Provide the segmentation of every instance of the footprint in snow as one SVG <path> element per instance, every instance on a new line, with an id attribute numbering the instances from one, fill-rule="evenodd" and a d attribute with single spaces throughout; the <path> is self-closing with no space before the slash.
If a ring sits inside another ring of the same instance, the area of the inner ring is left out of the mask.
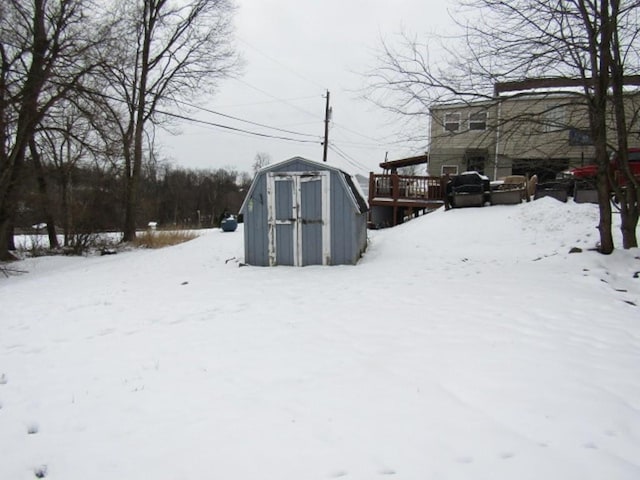
<path id="1" fill-rule="evenodd" d="M 330 477 L 333 478 L 339 478 L 348 475 L 348 472 L 343 470 L 339 470 L 330 474 Z"/>
<path id="2" fill-rule="evenodd" d="M 593 442 L 588 442 L 584 444 L 583 443 L 583 447 L 589 449 L 598 449 L 598 446 Z"/>
<path id="3" fill-rule="evenodd" d="M 0 375 L 0 385 L 3 385 L 8 383 L 8 380 L 5 374 L 4 373 Z"/>
<path id="4" fill-rule="evenodd" d="M 395 475 L 397 472 L 395 470 L 388 468 L 384 468 L 379 471 L 379 474 L 384 475 Z"/>
<path id="5" fill-rule="evenodd" d="M 504 460 L 512 458 L 515 456 L 515 453 L 511 452 L 503 452 L 500 454 L 500 458 Z"/>
<path id="6" fill-rule="evenodd" d="M 455 459 L 457 463 L 464 464 L 469 464 L 473 463 L 474 460 L 473 457 L 467 456 L 461 456 L 463 457 L 458 457 Z"/>

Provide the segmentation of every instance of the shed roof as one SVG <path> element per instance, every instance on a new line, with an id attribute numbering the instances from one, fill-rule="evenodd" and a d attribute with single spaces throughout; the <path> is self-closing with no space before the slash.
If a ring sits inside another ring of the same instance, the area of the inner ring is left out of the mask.
<path id="1" fill-rule="evenodd" d="M 338 168 L 325 163 L 317 162 L 297 156 L 283 161 L 268 165 L 258 170 L 241 206 L 240 212 L 245 212 L 248 200 L 256 187 L 256 179 L 260 176 L 270 171 L 281 170 L 283 166 L 291 163 L 302 162 L 314 167 L 318 170 L 329 170 L 337 173 L 342 182 L 345 189 L 350 192 L 353 202 L 359 213 L 363 213 L 369 210 L 367 201 L 358 184 L 350 174 Z"/>

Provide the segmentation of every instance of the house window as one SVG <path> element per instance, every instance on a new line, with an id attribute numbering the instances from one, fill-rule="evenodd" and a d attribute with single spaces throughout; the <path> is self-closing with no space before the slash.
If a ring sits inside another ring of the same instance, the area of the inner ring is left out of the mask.
<path id="1" fill-rule="evenodd" d="M 485 157 L 476 155 L 467 157 L 467 171 L 475 171 L 481 174 L 484 174 Z"/>
<path id="2" fill-rule="evenodd" d="M 441 170 L 441 176 L 447 175 L 451 175 L 451 176 L 459 174 L 458 173 L 458 166 L 456 165 L 442 165 Z"/>
<path id="3" fill-rule="evenodd" d="M 479 111 L 481 112 L 470 113 L 468 120 L 469 130 L 475 130 L 477 131 L 482 130 L 482 131 L 486 130 L 487 124 L 487 112 L 483 111 Z"/>
<path id="4" fill-rule="evenodd" d="M 461 113 L 445 113 L 444 118 L 444 127 L 445 131 L 455 132 L 460 130 Z"/>
<path id="5" fill-rule="evenodd" d="M 554 107 L 543 113 L 543 126 L 545 132 L 553 132 L 563 130 L 567 128 L 565 116 L 565 107 Z"/>

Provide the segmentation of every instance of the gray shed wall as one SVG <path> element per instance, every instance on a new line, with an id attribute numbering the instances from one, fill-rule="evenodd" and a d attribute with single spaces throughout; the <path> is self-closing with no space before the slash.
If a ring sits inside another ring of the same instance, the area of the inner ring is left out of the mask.
<path id="1" fill-rule="evenodd" d="M 354 202 L 351 191 L 344 180 L 342 172 L 326 168 L 330 173 L 330 265 L 355 264 L 366 248 L 367 240 L 367 212 L 360 213 Z M 243 206 L 245 262 L 252 265 L 269 266 L 268 243 L 267 172 L 307 172 L 323 170 L 316 164 L 300 159 L 295 159 L 258 172 Z M 301 227 L 306 229 L 303 235 L 303 264 L 322 264 L 322 258 L 314 255 L 322 241 L 321 226 L 312 224 Z M 303 183 L 301 207 L 305 213 L 317 214 L 321 207 L 313 199 L 318 197 L 319 182 Z M 280 264 L 293 264 L 293 259 L 284 263 L 285 251 L 290 252 L 293 235 L 289 234 L 293 227 L 289 225 L 277 225 L 278 233 L 282 231 L 288 233 L 278 236 L 277 248 Z M 289 188 L 289 183 L 276 182 L 276 188 Z M 290 194 L 282 196 L 290 199 Z"/>

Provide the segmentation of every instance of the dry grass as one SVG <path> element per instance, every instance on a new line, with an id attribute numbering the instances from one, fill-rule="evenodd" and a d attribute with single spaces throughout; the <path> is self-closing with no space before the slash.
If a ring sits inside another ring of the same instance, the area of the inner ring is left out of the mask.
<path id="1" fill-rule="evenodd" d="M 156 249 L 179 244 L 197 238 L 198 235 L 194 232 L 189 230 L 161 231 L 153 231 L 149 230 L 137 235 L 133 245 L 139 248 L 147 248 Z"/>

